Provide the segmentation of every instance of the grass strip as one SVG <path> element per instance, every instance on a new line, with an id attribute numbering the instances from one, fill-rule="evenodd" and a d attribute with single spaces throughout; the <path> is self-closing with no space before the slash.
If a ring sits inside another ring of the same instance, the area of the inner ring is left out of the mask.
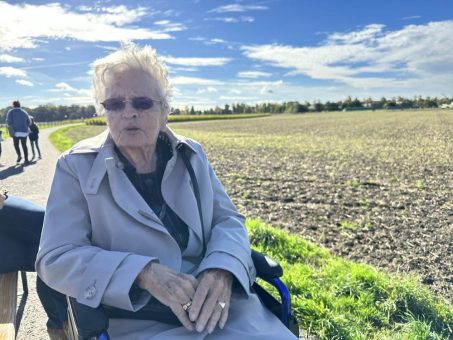
<path id="1" fill-rule="evenodd" d="M 168 123 L 181 122 L 203 121 L 208 120 L 238 119 L 251 118 L 256 118 L 261 117 L 270 116 L 270 114 L 262 113 L 256 114 L 236 114 L 214 115 L 168 115 Z M 106 119 L 103 115 L 102 117 L 91 118 L 85 120 L 85 124 L 90 125 L 106 125 Z"/>
<path id="2" fill-rule="evenodd" d="M 247 223 L 252 247 L 279 261 L 284 270 L 283 280 L 291 291 L 294 312 L 302 329 L 323 339 L 436 339 L 453 339 L 453 307 L 437 297 L 414 276 L 400 275 L 392 275 L 384 273 L 369 265 L 353 262 L 332 255 L 325 249 L 307 241 L 298 236 L 292 235 L 257 220 L 249 220 Z"/>

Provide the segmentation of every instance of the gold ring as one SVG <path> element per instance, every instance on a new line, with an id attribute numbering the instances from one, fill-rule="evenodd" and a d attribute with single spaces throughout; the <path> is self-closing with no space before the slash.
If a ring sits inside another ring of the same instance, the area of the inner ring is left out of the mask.
<path id="1" fill-rule="evenodd" d="M 192 304 L 192 301 L 191 301 L 187 302 L 188 303 L 182 305 L 182 307 L 184 311 L 188 311 L 190 308 Z"/>

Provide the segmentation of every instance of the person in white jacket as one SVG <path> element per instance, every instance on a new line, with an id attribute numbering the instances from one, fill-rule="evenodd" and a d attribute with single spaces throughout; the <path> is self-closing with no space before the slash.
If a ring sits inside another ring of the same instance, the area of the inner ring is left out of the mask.
<path id="1" fill-rule="evenodd" d="M 158 59 L 155 51 L 149 46 L 142 48 L 128 43 L 117 51 L 94 63 L 94 79 L 95 99 L 99 111 L 106 114 L 108 129 L 103 134 L 79 143 L 59 158 L 47 206 L 42 236 L 36 266 L 39 276 L 51 287 L 91 307 L 102 305 L 109 310 L 132 311 L 126 319 L 111 318 L 109 332 L 112 339 L 176 339 L 202 339 L 211 336 L 217 339 L 295 339 L 294 335 L 270 312 L 265 309 L 251 288 L 255 275 L 244 217 L 238 213 L 212 168 L 201 146 L 193 140 L 174 134 L 166 124 L 169 111 L 169 84 L 165 67 Z M 193 182 L 183 158 L 185 153 L 198 183 L 201 215 L 199 211 Z M 154 309 L 161 311 L 145 318 L 137 316 L 141 310 Z M 177 322 L 167 319 L 166 314 L 171 314 Z"/>

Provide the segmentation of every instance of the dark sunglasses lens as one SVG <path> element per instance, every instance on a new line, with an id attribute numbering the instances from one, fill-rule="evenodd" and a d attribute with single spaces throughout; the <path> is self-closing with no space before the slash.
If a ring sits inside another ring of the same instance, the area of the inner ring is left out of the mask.
<path id="1" fill-rule="evenodd" d="M 124 109 L 125 105 L 125 104 L 124 100 L 117 98 L 111 98 L 106 100 L 102 103 L 102 104 L 106 110 L 113 111 L 119 111 Z"/>
<path id="2" fill-rule="evenodd" d="M 132 99 L 132 105 L 135 109 L 140 110 L 147 110 L 153 107 L 153 101 L 151 98 L 145 97 L 137 97 Z"/>

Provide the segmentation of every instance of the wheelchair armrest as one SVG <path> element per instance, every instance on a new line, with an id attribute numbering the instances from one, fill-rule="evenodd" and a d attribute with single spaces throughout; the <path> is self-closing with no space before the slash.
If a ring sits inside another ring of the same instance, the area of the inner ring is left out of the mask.
<path id="1" fill-rule="evenodd" d="M 252 259 L 257 272 L 257 277 L 261 278 L 268 281 L 274 278 L 281 277 L 283 274 L 283 270 L 279 263 L 263 254 L 257 251 L 252 249 L 251 254 Z"/>
<path id="2" fill-rule="evenodd" d="M 74 331 L 77 331 L 77 337 L 80 339 L 88 338 L 92 338 L 97 336 L 104 331 L 108 329 L 109 325 L 109 319 L 100 305 L 98 308 L 93 308 L 82 304 L 77 302 L 75 298 L 68 297 L 69 318 L 69 322 L 75 322 L 72 326 Z"/>

